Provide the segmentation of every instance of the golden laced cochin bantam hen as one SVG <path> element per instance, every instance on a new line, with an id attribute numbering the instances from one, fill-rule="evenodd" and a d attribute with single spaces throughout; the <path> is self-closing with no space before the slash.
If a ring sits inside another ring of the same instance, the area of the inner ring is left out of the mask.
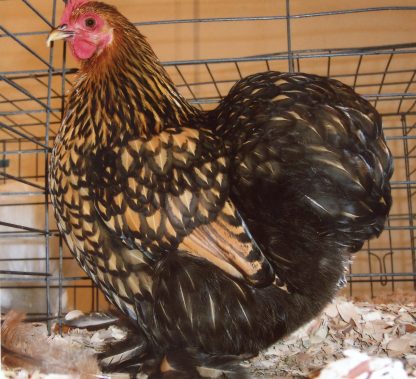
<path id="1" fill-rule="evenodd" d="M 344 280 L 345 267 L 351 254 L 359 250 L 365 241 L 381 232 L 391 204 L 389 180 L 392 174 L 392 158 L 384 140 L 380 117 L 376 110 L 350 88 L 335 80 L 308 74 L 271 72 L 258 73 L 240 80 L 213 111 L 203 112 L 190 105 L 178 92 L 143 35 L 112 6 L 93 1 L 73 0 L 67 3 L 60 26 L 51 32 L 47 42 L 65 39 L 81 65 L 78 77 L 68 97 L 63 121 L 53 149 L 50 170 L 50 190 L 60 230 L 77 261 L 110 301 L 135 323 L 139 337 L 134 359 L 127 353 L 102 362 L 109 368 L 126 364 L 142 364 L 152 377 L 175 378 L 193 378 L 205 375 L 201 367 L 226 367 L 234 361 L 252 356 L 316 316 L 333 297 Z"/>

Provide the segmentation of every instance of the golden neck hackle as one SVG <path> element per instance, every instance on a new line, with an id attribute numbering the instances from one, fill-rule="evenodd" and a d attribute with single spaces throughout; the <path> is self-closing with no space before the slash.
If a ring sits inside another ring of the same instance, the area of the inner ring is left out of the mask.
<path id="1" fill-rule="evenodd" d="M 111 145 L 123 139 L 139 138 L 149 138 L 159 133 L 166 128 L 176 128 L 189 124 L 189 120 L 198 115 L 198 111 L 187 102 L 179 93 L 143 35 L 129 22 L 122 15 L 108 21 L 113 30 L 113 38 L 112 43 L 90 59 L 82 62 L 78 77 L 68 100 L 65 123 L 70 124 L 63 127 L 67 129 L 67 138 L 81 135 L 95 145 Z M 106 17 L 105 11 L 102 17 Z"/>

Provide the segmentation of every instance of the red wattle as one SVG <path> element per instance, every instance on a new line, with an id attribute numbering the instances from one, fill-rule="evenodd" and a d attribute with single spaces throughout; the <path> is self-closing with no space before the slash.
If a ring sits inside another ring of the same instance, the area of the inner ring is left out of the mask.
<path id="1" fill-rule="evenodd" d="M 98 47 L 94 44 L 84 39 L 79 39 L 75 38 L 72 43 L 72 50 L 73 54 L 77 59 L 82 60 L 90 59 L 95 52 L 97 48 Z"/>

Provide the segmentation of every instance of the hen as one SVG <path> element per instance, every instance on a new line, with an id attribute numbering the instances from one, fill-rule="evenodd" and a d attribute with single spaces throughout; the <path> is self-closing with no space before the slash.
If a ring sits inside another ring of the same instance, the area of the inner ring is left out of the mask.
<path id="1" fill-rule="evenodd" d="M 133 321 L 142 336 L 136 353 L 139 361 L 146 362 L 155 377 L 200 377 L 202 366 L 221 367 L 234 360 L 252 356 L 317 315 L 341 286 L 350 254 L 360 249 L 364 241 L 381 233 L 391 202 L 389 179 L 392 173 L 392 159 L 383 137 L 380 117 L 374 108 L 351 89 L 337 81 L 313 75 L 266 72 L 250 76 L 238 82 L 214 111 L 202 112 L 190 105 L 178 92 L 146 40 L 134 26 L 113 7 L 100 2 L 73 0 L 68 2 L 59 27 L 51 32 L 47 42 L 66 38 L 73 53 L 81 62 L 79 76 L 67 100 L 64 118 L 53 149 L 50 167 L 50 191 L 59 227 L 71 251 L 82 267 L 111 302 Z M 128 354 L 115 359 L 121 365 Z"/>

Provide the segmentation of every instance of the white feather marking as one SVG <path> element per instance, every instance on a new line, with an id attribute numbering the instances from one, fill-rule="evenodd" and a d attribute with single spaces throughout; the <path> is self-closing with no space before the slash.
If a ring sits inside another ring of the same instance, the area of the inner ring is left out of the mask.
<path id="1" fill-rule="evenodd" d="M 330 212 L 320 204 L 316 201 L 310 197 L 306 195 L 304 195 L 310 202 L 327 213 L 330 214 Z"/>
<path id="2" fill-rule="evenodd" d="M 177 328 L 181 334 L 182 336 L 186 337 L 184 333 L 179 324 L 175 325 L 177 326 Z"/>
<path id="3" fill-rule="evenodd" d="M 241 162 L 240 166 L 245 169 L 248 170 L 248 167 L 244 161 L 242 162 Z"/>
<path id="4" fill-rule="evenodd" d="M 342 212 L 341 214 L 346 217 L 354 219 L 359 218 L 359 216 L 348 212 Z"/>
<path id="5" fill-rule="evenodd" d="M 190 303 L 190 307 L 188 311 L 188 315 L 191 323 L 192 328 L 194 327 L 193 320 L 192 304 L 193 303 Z"/>
<path id="6" fill-rule="evenodd" d="M 290 112 L 286 112 L 291 115 L 296 119 L 299 120 L 302 120 L 301 116 L 296 112 L 294 111 L 288 111 Z"/>
<path id="7" fill-rule="evenodd" d="M 238 299 L 237 301 L 238 303 L 242 311 L 242 312 L 244 315 L 246 319 L 248 324 L 250 325 L 250 322 L 248 317 L 242 305 Z"/>
<path id="8" fill-rule="evenodd" d="M 289 291 L 286 283 L 283 283 L 283 285 L 278 285 L 277 283 L 277 279 L 273 284 L 278 288 L 287 293 L 290 294 L 290 291 Z"/>
<path id="9" fill-rule="evenodd" d="M 319 159 L 315 159 L 315 160 L 333 167 L 335 167 L 346 174 L 350 179 L 360 187 L 363 189 L 364 189 L 358 178 L 355 177 L 347 170 L 345 168 L 342 164 L 334 160 L 325 159 L 321 158 L 317 158 Z"/>
<path id="10" fill-rule="evenodd" d="M 162 308 L 162 310 L 165 316 L 168 321 L 170 320 L 170 318 L 167 313 L 163 305 L 163 303 L 159 303 L 161 308 Z"/>
<path id="11" fill-rule="evenodd" d="M 158 227 L 159 226 L 156 222 L 156 220 L 155 216 L 153 216 L 148 219 L 150 221 L 151 227 L 156 233 L 158 229 Z"/>
<path id="12" fill-rule="evenodd" d="M 184 294 L 183 289 L 180 282 L 179 283 L 179 288 L 183 304 L 185 311 L 188 312 L 187 305 L 186 303 Z"/>
<path id="13" fill-rule="evenodd" d="M 130 318 L 134 320 L 137 320 L 137 316 L 134 310 L 132 305 L 126 303 L 126 305 L 127 313 L 128 313 Z"/>
<path id="14" fill-rule="evenodd" d="M 310 145 L 306 147 L 308 148 L 306 149 L 310 150 L 320 152 L 330 153 L 334 155 L 332 151 L 328 150 L 325 146 L 319 145 Z"/>
<path id="15" fill-rule="evenodd" d="M 126 361 L 130 359 L 136 355 L 142 350 L 142 346 L 136 346 L 136 347 L 118 354 L 102 359 L 100 363 L 104 366 L 107 366 L 112 364 L 115 363 L 119 364 Z"/>
<path id="16" fill-rule="evenodd" d="M 366 139 L 364 134 L 361 130 L 357 130 L 356 133 L 357 136 L 361 143 L 364 144 L 366 143 Z"/>
<path id="17" fill-rule="evenodd" d="M 213 301 L 210 293 L 208 293 L 210 305 L 211 317 L 214 329 L 215 329 L 216 325 L 215 312 L 214 303 Z"/>
<path id="18" fill-rule="evenodd" d="M 189 191 L 184 191 L 179 197 L 181 201 L 185 206 L 189 212 L 191 211 L 192 193 Z"/>
<path id="19" fill-rule="evenodd" d="M 349 244 L 337 241 L 334 243 L 337 244 L 339 246 L 344 247 L 342 248 L 348 247 L 346 248 L 350 247 Z"/>
<path id="20" fill-rule="evenodd" d="M 238 289 L 241 293 L 246 300 L 246 295 L 242 289 L 236 282 L 232 282 Z"/>
<path id="21" fill-rule="evenodd" d="M 322 139 L 322 137 L 319 133 L 316 128 L 311 125 L 308 125 L 309 129 L 310 129 L 318 136 Z"/>
<path id="22" fill-rule="evenodd" d="M 275 177 L 276 172 L 275 167 L 270 163 L 272 162 L 267 162 L 267 166 L 268 166 L 270 171 L 273 177 L 274 175 Z"/>
<path id="23" fill-rule="evenodd" d="M 189 273 L 185 268 L 184 271 L 186 275 L 187 275 L 191 284 L 193 289 L 195 289 L 195 285 Z"/>
<path id="24" fill-rule="evenodd" d="M 191 188 L 193 185 L 193 184 L 189 179 L 187 175 L 182 175 L 182 177 Z M 179 180 L 176 173 L 177 171 L 178 170 L 174 170 L 174 171 L 176 175 L 176 180 Z"/>
<path id="25" fill-rule="evenodd" d="M 271 117 L 270 120 L 275 121 L 288 121 L 287 118 L 286 118 L 279 116 L 274 116 L 276 117 Z"/>
<path id="26" fill-rule="evenodd" d="M 163 171 L 167 162 L 168 157 L 167 155 L 167 151 L 164 149 L 162 147 L 158 155 L 156 156 L 155 157 L 157 163 L 161 169 Z"/>
<path id="27" fill-rule="evenodd" d="M 292 261 L 280 255 L 275 252 L 273 253 L 273 257 L 278 259 L 282 262 L 291 263 Z M 287 265 L 286 267 L 288 267 Z"/>
<path id="28" fill-rule="evenodd" d="M 360 205 L 365 208 L 365 209 L 371 213 L 375 212 L 373 210 L 373 209 L 368 206 L 364 201 L 360 201 Z M 384 199 L 383 200 L 384 202 Z"/>
<path id="29" fill-rule="evenodd" d="M 349 174 L 347 170 L 345 169 L 343 165 L 338 162 L 334 160 L 331 160 L 317 157 L 315 160 L 328 165 L 331 166 L 335 167 L 342 171 L 346 172 Z"/>
<path id="30" fill-rule="evenodd" d="M 235 337 L 233 337 L 228 329 L 226 329 L 226 333 L 231 341 L 235 341 L 234 340 Z"/>

